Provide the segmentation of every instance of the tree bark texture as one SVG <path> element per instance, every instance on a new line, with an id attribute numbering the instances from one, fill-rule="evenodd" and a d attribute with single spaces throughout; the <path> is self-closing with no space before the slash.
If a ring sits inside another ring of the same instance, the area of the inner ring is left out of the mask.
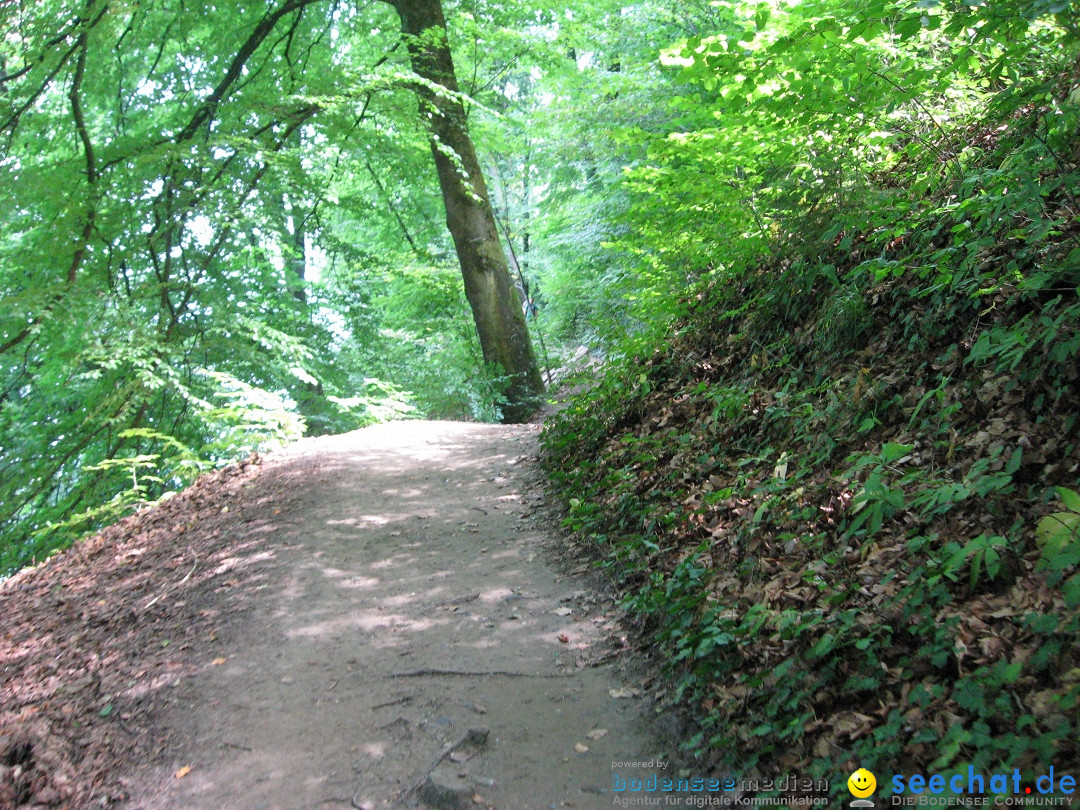
<path id="1" fill-rule="evenodd" d="M 498 367 L 511 379 L 506 394 L 509 403 L 504 409 L 504 422 L 523 422 L 534 411 L 544 386 L 523 313 L 512 284 L 481 169 L 468 130 L 464 108 L 460 100 L 447 34 L 441 0 L 386 0 L 397 10 L 408 46 L 413 70 L 418 76 L 451 92 L 450 97 L 422 84 L 417 89 L 421 114 L 430 133 L 432 150 L 447 215 L 447 225 L 454 242 L 485 362 Z"/>

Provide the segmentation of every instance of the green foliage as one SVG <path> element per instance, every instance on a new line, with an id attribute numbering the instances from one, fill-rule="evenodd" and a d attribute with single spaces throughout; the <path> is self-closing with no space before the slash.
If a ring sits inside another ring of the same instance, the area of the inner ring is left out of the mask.
<path id="1" fill-rule="evenodd" d="M 640 274 L 641 294 L 659 296 L 658 321 L 678 315 L 664 337 L 619 363 L 550 422 L 545 438 L 550 477 L 572 502 L 567 525 L 597 546 L 636 613 L 667 653 L 680 704 L 703 723 L 686 747 L 719 768 L 801 772 L 830 779 L 858 764 L 900 771 L 1075 765 L 1080 687 L 1074 641 L 1080 625 L 1075 505 L 1077 363 L 1080 359 L 1076 207 L 1078 106 L 1075 65 L 1080 35 L 1064 4 L 822 3 L 732 5 L 736 31 L 701 32 L 673 45 L 663 56 L 685 83 L 670 101 L 676 126 L 647 138 L 648 157 L 627 170 L 630 227 L 611 240 L 616 254 L 646 257 L 657 272 Z M 682 279 L 688 291 L 676 305 L 660 279 Z M 1048 511 L 1043 493 L 1054 485 L 1065 508 Z"/>
<path id="2" fill-rule="evenodd" d="M 90 14 L 83 3 L 48 0 L 3 11 L 0 33 L 0 222 L 0 576 L 61 548 L 77 536 L 188 482 L 195 471 L 301 435 L 344 431 L 385 418 L 419 415 L 498 419 L 502 386 L 495 371 L 484 370 L 456 278 L 426 132 L 417 119 L 415 84 L 393 8 L 384 2 L 351 9 L 310 2 L 102 6 Z M 460 27 L 471 35 L 507 40 L 498 55 L 506 60 L 522 41 L 502 34 L 524 12 L 509 5 L 498 16 Z M 506 65 L 474 66 L 476 94 Z M 491 115 L 490 108 L 473 102 L 473 114 Z"/>
<path id="3" fill-rule="evenodd" d="M 1080 571 L 1075 571 L 1080 564 L 1080 496 L 1076 491 L 1063 487 L 1057 487 L 1057 493 L 1067 509 L 1044 516 L 1036 528 L 1036 540 L 1041 548 L 1039 563 L 1040 569 L 1048 571 L 1048 583 L 1061 586 L 1066 606 L 1072 609 L 1080 607 Z"/>

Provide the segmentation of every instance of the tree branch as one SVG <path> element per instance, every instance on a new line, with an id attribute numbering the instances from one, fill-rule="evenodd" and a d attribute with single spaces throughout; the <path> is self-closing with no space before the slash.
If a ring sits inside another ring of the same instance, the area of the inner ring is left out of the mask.
<path id="1" fill-rule="evenodd" d="M 365 160 L 365 165 L 384 201 L 394 216 L 404 237 L 417 257 L 421 259 L 425 259 L 424 254 L 420 251 L 400 213 L 394 205 L 390 197 L 371 164 L 369 160 Z"/>
<path id="2" fill-rule="evenodd" d="M 87 35 L 85 31 L 80 36 L 78 41 L 79 51 L 69 96 L 75 126 L 84 151 L 87 183 L 91 187 L 88 202 L 89 207 L 78 247 L 73 256 L 66 275 L 68 285 L 73 283 L 84 260 L 90 237 L 92 233 L 96 216 L 97 198 L 96 187 L 98 175 L 94 149 L 85 121 L 80 97 L 82 84 L 85 73 L 87 50 Z"/>
<path id="3" fill-rule="evenodd" d="M 56 77 L 67 64 L 72 56 L 85 42 L 86 33 L 102 19 L 108 8 L 107 3 L 93 19 L 87 18 L 78 18 L 72 26 L 72 30 L 49 40 L 46 44 L 46 49 L 36 63 L 26 66 L 15 73 L 0 77 L 0 84 L 21 77 L 45 61 L 45 56 L 48 49 L 65 41 L 79 24 L 83 26 L 76 41 L 60 58 L 58 62 L 32 92 L 26 100 L 0 124 L 0 132 L 10 129 L 14 132 L 22 115 L 34 105 L 45 91 L 49 88 Z M 92 8 L 92 2 L 86 8 Z"/>
<path id="4" fill-rule="evenodd" d="M 176 137 L 176 142 L 180 143 L 191 139 L 199 129 L 210 121 L 217 107 L 240 76 L 247 61 L 274 29 L 279 21 L 288 14 L 303 8 L 318 0 L 285 0 L 282 6 L 275 11 L 264 16 L 235 55 L 226 72 L 211 94 L 196 111 L 190 121 Z"/>

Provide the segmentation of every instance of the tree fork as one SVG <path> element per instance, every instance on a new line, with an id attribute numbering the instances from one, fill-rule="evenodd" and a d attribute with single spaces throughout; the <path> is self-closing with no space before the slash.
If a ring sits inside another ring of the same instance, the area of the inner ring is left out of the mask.
<path id="1" fill-rule="evenodd" d="M 421 113 L 430 134 L 431 146 L 447 216 L 447 226 L 453 238 L 462 273 L 466 295 L 471 308 L 485 362 L 509 376 L 504 422 L 524 422 L 533 412 L 545 388 L 521 307 L 514 291 L 479 162 L 469 133 L 450 51 L 441 0 L 386 0 L 398 13 L 406 39 L 413 71 L 422 79 L 446 89 L 447 93 L 440 93 L 424 83 L 416 87 Z"/>

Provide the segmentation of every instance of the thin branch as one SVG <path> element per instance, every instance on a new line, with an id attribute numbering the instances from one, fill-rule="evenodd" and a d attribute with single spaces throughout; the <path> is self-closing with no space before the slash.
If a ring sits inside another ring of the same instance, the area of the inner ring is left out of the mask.
<path id="1" fill-rule="evenodd" d="M 413 794 L 420 790 L 424 784 L 437 767 L 451 754 L 458 749 L 468 745 L 476 749 L 486 746 L 490 731 L 487 727 L 471 728 L 459 739 L 444 746 L 435 759 L 425 772 L 409 786 L 399 793 L 391 803 L 391 807 L 396 807 Z M 361 807 L 356 801 L 356 794 L 354 794 L 352 802 L 353 807 Z"/>
<path id="2" fill-rule="evenodd" d="M 84 151 L 87 183 L 91 188 L 88 202 L 89 208 L 80 241 L 68 269 L 66 276 L 68 284 L 74 283 L 77 273 L 83 262 L 95 221 L 97 203 L 96 198 L 96 187 L 98 175 L 94 149 L 86 124 L 81 103 L 81 89 L 85 73 L 87 50 L 87 35 L 84 31 L 79 38 L 79 53 L 69 95 L 75 126 Z"/>
<path id="3" fill-rule="evenodd" d="M 167 588 L 155 598 L 151 600 L 144 606 L 143 610 L 147 610 L 156 603 L 173 591 L 182 586 L 190 579 L 197 569 L 198 561 L 198 557 L 192 549 L 191 551 L 193 562 L 192 567 L 186 576 L 175 585 Z"/>
<path id="4" fill-rule="evenodd" d="M 510 252 L 513 265 L 522 286 L 522 292 L 525 297 L 525 306 L 531 310 L 532 306 L 532 300 L 529 295 L 526 281 L 506 224 L 502 219 L 497 216 L 495 218 L 501 229 Z M 551 383 L 553 379 L 553 374 L 551 369 L 545 342 L 542 332 L 534 314 L 533 319 L 533 327 L 539 340 L 544 361 L 545 370 L 547 375 L 547 383 Z"/>
<path id="5" fill-rule="evenodd" d="M 949 136 L 930 110 L 916 95 L 884 73 L 867 67 L 867 72 L 881 79 L 903 94 L 921 110 L 941 136 L 944 143 L 948 143 Z M 963 168 L 956 157 L 947 158 L 942 151 L 931 144 L 927 143 L 930 148 L 943 159 L 953 164 L 959 178 L 963 176 Z M 854 62 L 854 57 L 849 57 Z"/>
<path id="6" fill-rule="evenodd" d="M 49 50 L 66 41 L 74 32 L 77 28 L 85 22 L 84 18 L 78 17 L 73 19 L 69 28 L 43 43 L 40 57 L 35 61 L 30 62 L 15 72 L 0 76 L 0 85 L 21 77 L 32 70 L 43 62 Z M 94 23 L 100 20 L 100 15 Z"/>
<path id="7" fill-rule="evenodd" d="M 79 47 L 77 42 L 64 53 L 57 64 L 25 101 L 0 124 L 0 132 L 10 129 L 14 132 L 23 114 L 32 107 L 45 92 Z"/>
<path id="8" fill-rule="evenodd" d="M 84 44 L 87 31 L 95 27 L 105 14 L 108 8 L 107 3 L 96 16 L 91 20 L 80 18 L 75 22 L 84 26 L 77 40 L 61 57 L 58 62 L 26 100 L 0 124 L 0 132 L 10 129 L 14 132 L 23 114 L 32 107 L 51 85 L 56 77 L 64 68 L 72 56 Z M 59 44 L 69 37 L 70 33 L 54 38 L 49 43 Z M 3 77 L 4 82 L 25 74 L 25 70 Z M 38 61 L 38 65 L 45 61 L 44 53 Z M 92 2 L 87 8 L 92 8 Z"/>
<path id="9" fill-rule="evenodd" d="M 282 6 L 275 11 L 264 16 L 235 55 L 226 72 L 213 91 L 194 113 L 191 120 L 176 137 L 176 142 L 181 143 L 191 139 L 199 129 L 210 122 L 218 106 L 241 75 L 247 61 L 270 34 L 283 17 L 312 3 L 317 0 L 285 0 Z"/>
<path id="10" fill-rule="evenodd" d="M 371 164 L 369 160 L 365 159 L 365 166 L 372 178 L 381 196 L 395 218 L 404 237 L 417 257 L 422 259 L 426 258 L 417 245 L 409 231 L 407 226 Z"/>
<path id="11" fill-rule="evenodd" d="M 280 152 L 285 146 L 294 132 L 320 110 L 315 104 L 294 111 L 292 120 L 268 151 L 274 153 Z M 169 298 L 170 317 L 164 329 L 165 338 L 167 341 L 185 313 L 195 293 L 196 285 L 189 284 L 184 286 L 184 296 L 178 305 L 174 306 Z M 220 231 L 214 243 L 199 262 L 197 272 L 201 276 L 206 273 L 210 265 L 220 254 L 234 231 L 233 225 L 226 225 Z M 254 174 L 248 180 L 244 189 L 237 199 L 237 206 L 242 205 L 254 191 L 270 167 L 269 161 L 264 161 Z M 197 205 L 200 199 L 196 198 L 184 208 L 184 219 Z M 161 294 L 167 297 L 169 291 L 166 286 Z M 222 172 L 218 172 L 212 183 L 222 176 Z M 152 250 L 151 257 L 155 256 Z"/>
<path id="12" fill-rule="evenodd" d="M 421 669 L 387 674 L 384 678 L 454 677 L 510 677 L 533 678 L 556 679 L 567 678 L 572 676 L 550 673 L 530 673 L 502 670 L 450 670 L 435 668 L 425 668 Z"/>

